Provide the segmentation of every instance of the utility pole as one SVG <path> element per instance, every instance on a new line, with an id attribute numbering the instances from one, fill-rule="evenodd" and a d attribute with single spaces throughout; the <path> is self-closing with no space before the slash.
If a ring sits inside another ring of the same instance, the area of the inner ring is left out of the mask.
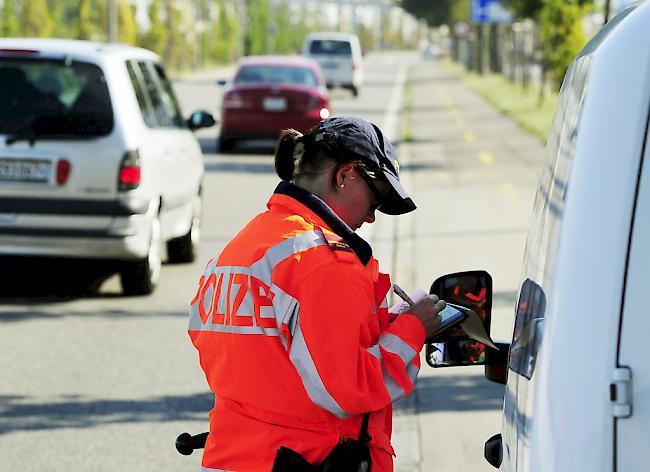
<path id="1" fill-rule="evenodd" d="M 117 42 L 118 36 L 117 7 L 116 0 L 108 0 L 108 42 Z"/>

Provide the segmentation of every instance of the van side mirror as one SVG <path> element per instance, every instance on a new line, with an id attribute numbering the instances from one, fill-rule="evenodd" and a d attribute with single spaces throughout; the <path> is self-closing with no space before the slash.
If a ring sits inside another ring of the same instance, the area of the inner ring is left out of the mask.
<path id="1" fill-rule="evenodd" d="M 193 113 L 191 115 L 187 121 L 187 125 L 189 129 L 193 131 L 202 128 L 207 128 L 212 126 L 216 124 L 216 120 L 214 118 L 210 113 L 206 111 L 201 110 Z"/>
<path id="2" fill-rule="evenodd" d="M 484 326 L 486 333 L 490 332 L 492 300 L 492 279 L 489 273 L 485 271 L 479 270 L 448 274 L 435 280 L 430 289 L 430 294 L 436 294 L 440 299 L 470 308 L 478 314 Z M 439 336 L 428 341 L 426 347 L 426 361 L 432 367 L 442 367 L 476 365 L 485 364 L 488 350 L 486 345 L 471 338 L 465 333 L 462 327 L 458 325 L 445 331 Z"/>

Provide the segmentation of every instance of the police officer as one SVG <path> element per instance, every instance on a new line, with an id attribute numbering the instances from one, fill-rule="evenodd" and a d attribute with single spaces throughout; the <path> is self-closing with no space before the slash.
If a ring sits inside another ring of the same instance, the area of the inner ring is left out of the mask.
<path id="1" fill-rule="evenodd" d="M 365 223 L 373 223 L 377 211 L 396 216 L 417 208 L 400 183 L 396 156 L 393 147 L 376 125 L 355 117 L 335 117 L 324 120 L 305 135 L 291 129 L 283 132 L 276 148 L 275 169 L 282 180 L 267 204 L 268 210 L 254 217 L 215 258 L 208 262 L 191 305 L 189 335 L 199 352 L 201 365 L 215 398 L 202 464 L 204 471 L 270 471 L 279 447 L 291 448 L 311 464 L 320 464 L 341 440 L 358 437 L 365 413 L 370 413 L 367 427 L 373 472 L 393 471 L 391 437 L 392 403 L 410 393 L 419 369 L 419 354 L 426 338 L 438 328 L 438 313 L 445 304 L 434 296 L 427 297 L 396 318 L 387 313 L 385 297 L 391 285 L 388 275 L 380 273 L 369 245 L 353 231 Z"/>

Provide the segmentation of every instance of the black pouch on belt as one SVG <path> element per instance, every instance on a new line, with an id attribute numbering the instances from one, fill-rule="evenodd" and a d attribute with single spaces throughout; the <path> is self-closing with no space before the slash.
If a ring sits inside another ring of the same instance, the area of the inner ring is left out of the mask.
<path id="1" fill-rule="evenodd" d="M 367 432 L 369 414 L 365 413 L 363 418 L 362 425 L 358 439 L 344 439 L 335 446 L 321 464 L 314 466 L 296 452 L 283 446 L 278 449 L 271 472 L 370 472 L 371 466 L 370 452 L 368 443 L 371 439 Z"/>

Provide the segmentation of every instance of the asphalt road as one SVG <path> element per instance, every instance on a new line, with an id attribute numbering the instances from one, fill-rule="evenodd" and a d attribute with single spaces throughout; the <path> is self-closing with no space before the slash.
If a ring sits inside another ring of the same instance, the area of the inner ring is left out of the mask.
<path id="1" fill-rule="evenodd" d="M 116 276 L 103 280 L 98 295 L 78 297 L 73 289 L 76 271 L 89 272 L 61 261 L 39 265 L 18 279 L 5 271 L 0 301 L 0 471 L 198 471 L 200 453 L 186 458 L 176 453 L 172 442 L 181 431 L 200 432 L 207 429 L 211 398 L 186 331 L 186 312 L 203 265 L 256 213 L 264 210 L 267 199 L 277 183 L 271 155 L 273 142 L 248 143 L 232 155 L 214 154 L 218 127 L 197 133 L 205 153 L 205 208 L 201 252 L 195 264 L 164 266 L 158 290 L 150 297 L 122 297 Z M 397 143 L 406 132 L 413 138 L 399 145 L 404 180 L 420 209 L 413 215 L 397 218 L 380 215 L 375 224 L 362 230 L 383 264 L 406 289 L 427 288 L 438 274 L 483 267 L 495 277 L 494 337 L 509 338 L 532 197 L 543 154 L 543 144 L 527 136 L 445 72 L 437 63 L 423 62 L 414 54 L 395 53 L 366 56 L 366 84 L 356 100 L 346 91 L 332 91 L 334 114 L 354 114 L 378 123 Z M 437 370 L 424 366 L 414 395 L 396 406 L 395 437 L 397 471 L 463 471 L 492 470 L 482 458 L 483 441 L 498 430 L 502 387 L 485 382 L 480 367 Z M 186 114 L 199 108 L 217 113 L 221 92 L 215 80 L 229 74 L 227 70 L 182 79 L 175 84 Z"/>

